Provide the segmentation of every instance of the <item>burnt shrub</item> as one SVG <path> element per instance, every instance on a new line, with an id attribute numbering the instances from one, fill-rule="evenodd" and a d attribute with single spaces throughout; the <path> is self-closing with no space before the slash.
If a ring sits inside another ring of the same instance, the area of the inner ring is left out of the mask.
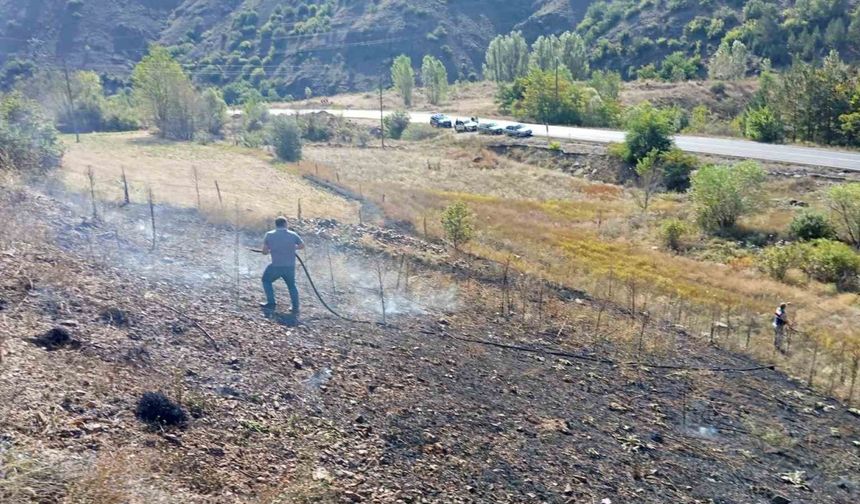
<path id="1" fill-rule="evenodd" d="M 179 404 L 173 402 L 163 394 L 159 392 L 145 392 L 138 402 L 136 413 L 137 418 L 146 423 L 153 425 L 165 425 L 170 426 L 183 425 L 187 422 L 188 418 L 186 413 Z"/>
<path id="2" fill-rule="evenodd" d="M 80 347 L 80 342 L 72 338 L 70 331 L 64 327 L 56 326 L 38 337 L 31 339 L 32 343 L 45 349 L 51 351 L 66 347 L 75 348 Z"/>

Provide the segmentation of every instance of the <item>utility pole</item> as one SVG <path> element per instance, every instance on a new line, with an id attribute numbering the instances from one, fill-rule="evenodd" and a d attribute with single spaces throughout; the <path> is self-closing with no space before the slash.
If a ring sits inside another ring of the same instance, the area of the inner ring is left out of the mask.
<path id="1" fill-rule="evenodd" d="M 65 59 L 63 61 L 63 67 L 65 79 L 66 86 L 67 96 L 69 102 L 70 112 L 73 127 L 76 139 L 76 143 L 80 143 L 80 139 L 79 132 L 77 124 L 77 117 L 76 110 L 74 104 L 70 81 L 69 73 Z"/>
<path id="2" fill-rule="evenodd" d="M 379 93 L 380 115 L 380 125 L 381 145 L 384 150 L 385 144 L 384 140 L 385 136 L 384 121 L 383 94 L 383 79 L 382 74 L 380 74 L 379 81 Z"/>

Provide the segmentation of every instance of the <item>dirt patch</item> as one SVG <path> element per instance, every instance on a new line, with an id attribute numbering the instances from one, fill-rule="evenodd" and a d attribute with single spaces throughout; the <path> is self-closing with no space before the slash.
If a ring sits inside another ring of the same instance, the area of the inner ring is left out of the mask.
<path id="1" fill-rule="evenodd" d="M 565 143 L 563 148 L 553 149 L 543 146 L 528 144 L 516 144 L 500 143 L 487 146 L 490 150 L 513 160 L 546 168 L 559 170 L 570 175 L 607 183 L 622 184 L 633 177 L 633 173 L 624 162 L 607 154 L 605 147 L 588 144 Z"/>

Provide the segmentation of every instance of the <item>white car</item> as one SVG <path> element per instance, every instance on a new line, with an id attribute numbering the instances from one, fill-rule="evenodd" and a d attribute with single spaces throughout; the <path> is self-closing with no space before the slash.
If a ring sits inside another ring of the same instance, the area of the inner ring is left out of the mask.
<path id="1" fill-rule="evenodd" d="M 456 132 L 473 132 L 477 131 L 478 127 L 478 123 L 477 123 L 472 120 L 465 121 L 458 119 L 455 123 L 454 128 Z"/>

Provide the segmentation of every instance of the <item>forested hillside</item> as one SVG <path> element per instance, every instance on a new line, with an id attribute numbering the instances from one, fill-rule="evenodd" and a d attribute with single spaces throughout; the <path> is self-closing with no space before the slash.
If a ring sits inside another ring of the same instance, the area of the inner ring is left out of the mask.
<path id="1" fill-rule="evenodd" d="M 124 79 L 152 41 L 167 45 L 200 85 L 253 86 L 270 98 L 325 94 L 374 87 L 394 57 L 404 52 L 418 62 L 427 53 L 443 61 L 450 79 L 480 79 L 487 47 L 493 36 L 520 30 L 529 43 L 543 35 L 575 30 L 585 38 L 593 69 L 615 69 L 625 78 L 658 76 L 675 80 L 705 75 L 705 64 L 722 42 L 742 41 L 750 51 L 755 68 L 764 57 L 777 68 L 787 66 L 796 57 L 811 62 L 835 48 L 848 63 L 860 58 L 860 11 L 855 0 L 809 0 L 768 2 L 763 0 L 546 0 L 515 2 L 501 0 L 0 0 L 0 87 L 7 87 L 19 76 L 32 72 L 40 63 L 90 69 L 108 76 Z"/>

